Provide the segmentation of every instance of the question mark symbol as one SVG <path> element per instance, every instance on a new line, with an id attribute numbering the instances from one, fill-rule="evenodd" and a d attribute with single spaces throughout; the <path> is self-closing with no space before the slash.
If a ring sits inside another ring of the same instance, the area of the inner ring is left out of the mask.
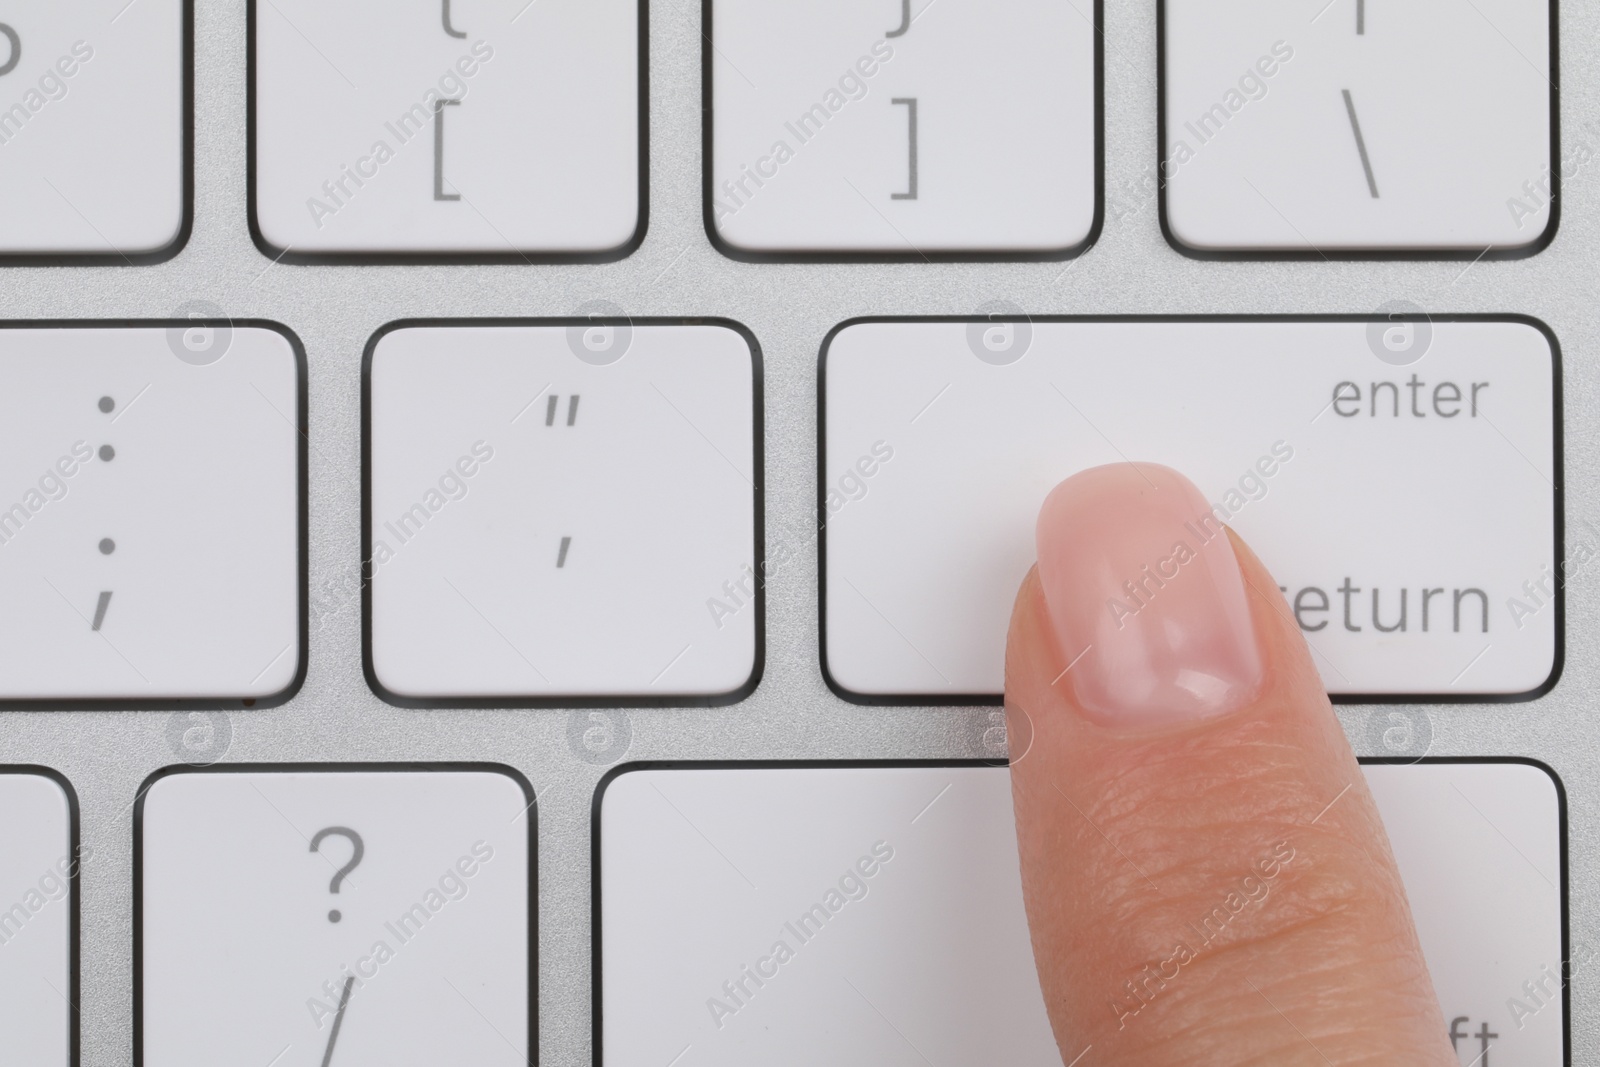
<path id="1" fill-rule="evenodd" d="M 352 855 L 348 862 L 336 870 L 331 880 L 329 888 L 331 893 L 338 894 L 342 883 L 348 874 L 360 864 L 364 855 L 364 844 L 360 834 L 350 828 L 339 826 L 331 826 L 318 831 L 310 841 L 310 852 L 318 852 L 322 842 L 329 836 L 344 836 L 354 845 Z M 328 914 L 329 922 L 338 923 L 343 916 L 338 909 L 331 909 Z"/>

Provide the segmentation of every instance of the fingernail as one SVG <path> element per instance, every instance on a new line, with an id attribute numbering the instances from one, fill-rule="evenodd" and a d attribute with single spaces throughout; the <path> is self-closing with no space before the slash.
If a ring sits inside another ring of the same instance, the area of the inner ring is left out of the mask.
<path id="1" fill-rule="evenodd" d="M 1257 644 L 1243 576 L 1224 527 L 1196 486 L 1178 472 L 1160 465 L 1125 463 L 1086 470 L 1057 485 L 1042 507 L 1036 530 L 1039 576 L 1064 663 L 1071 665 L 1058 685 L 1072 684 L 1078 706 L 1091 718 L 1108 726 L 1139 728 L 1200 720 L 1238 710 L 1256 694 L 1262 678 L 1263 656 Z"/>

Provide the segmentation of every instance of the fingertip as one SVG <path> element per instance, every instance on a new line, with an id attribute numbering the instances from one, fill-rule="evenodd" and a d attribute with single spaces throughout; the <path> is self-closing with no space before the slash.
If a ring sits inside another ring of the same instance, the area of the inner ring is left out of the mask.
<path id="1" fill-rule="evenodd" d="M 1272 1061 L 1279 1021 L 1262 1013 L 1261 993 L 1293 1007 L 1323 1047 L 1354 1056 L 1369 1048 L 1372 1027 L 1382 1028 L 1398 1063 L 1441 1063 L 1442 1021 L 1382 825 L 1298 626 L 1267 568 L 1235 532 L 1193 521 L 1205 498 L 1170 469 L 1123 464 L 1063 482 L 1040 513 L 1040 562 L 1019 588 L 1007 637 L 1006 702 L 1024 893 L 1041 981 L 1062 1049 L 1096 1042 L 1125 1064 L 1238 1062 L 1256 1054 Z M 1171 560 L 1171 538 L 1186 536 L 1192 551 L 1180 566 L 1157 569 L 1139 601 L 1123 601 L 1139 625 L 1117 629 L 1108 595 L 1152 550 Z M 1264 890 L 1212 939 L 1191 933 L 1245 877 Z M 1181 682 L 1184 668 L 1230 686 L 1220 702 Z M 1257 654 L 1256 674 L 1242 687 L 1237 646 L 1245 641 Z M 1112 677 L 1142 670 L 1164 673 L 1158 686 Z M 1158 977 L 1168 964 L 1194 979 Z"/>

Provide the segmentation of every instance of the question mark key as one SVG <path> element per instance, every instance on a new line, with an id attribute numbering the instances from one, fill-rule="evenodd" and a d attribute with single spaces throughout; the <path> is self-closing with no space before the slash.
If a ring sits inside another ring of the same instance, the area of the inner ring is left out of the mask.
<path id="1" fill-rule="evenodd" d="M 218 1063 L 236 1060 L 238 1034 L 273 1034 L 277 1049 L 293 1043 L 299 1063 L 332 1067 L 391 1062 L 508 1063 L 506 1043 L 523 1059 L 534 1055 L 533 962 L 536 883 L 532 875 L 538 814 L 531 784 L 510 768 L 481 765 L 215 765 L 170 767 L 146 780 L 134 809 L 138 900 L 135 974 L 143 1002 L 142 1062 Z M 449 982 L 472 1000 L 440 1013 Z M 10 953 L 0 945 L 0 969 Z"/>

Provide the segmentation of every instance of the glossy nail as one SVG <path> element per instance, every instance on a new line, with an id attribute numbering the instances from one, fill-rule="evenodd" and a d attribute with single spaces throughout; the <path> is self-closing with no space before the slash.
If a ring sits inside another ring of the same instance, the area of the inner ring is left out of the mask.
<path id="1" fill-rule="evenodd" d="M 1058 684 L 1071 686 L 1078 706 L 1090 718 L 1110 726 L 1130 728 L 1158 727 L 1226 714 L 1245 705 L 1261 687 L 1263 657 L 1257 643 L 1243 576 L 1222 522 L 1193 483 L 1174 470 L 1160 465 L 1124 463 L 1085 470 L 1058 485 L 1044 502 L 1036 528 L 1039 576 L 1064 663 L 1071 666 Z"/>

